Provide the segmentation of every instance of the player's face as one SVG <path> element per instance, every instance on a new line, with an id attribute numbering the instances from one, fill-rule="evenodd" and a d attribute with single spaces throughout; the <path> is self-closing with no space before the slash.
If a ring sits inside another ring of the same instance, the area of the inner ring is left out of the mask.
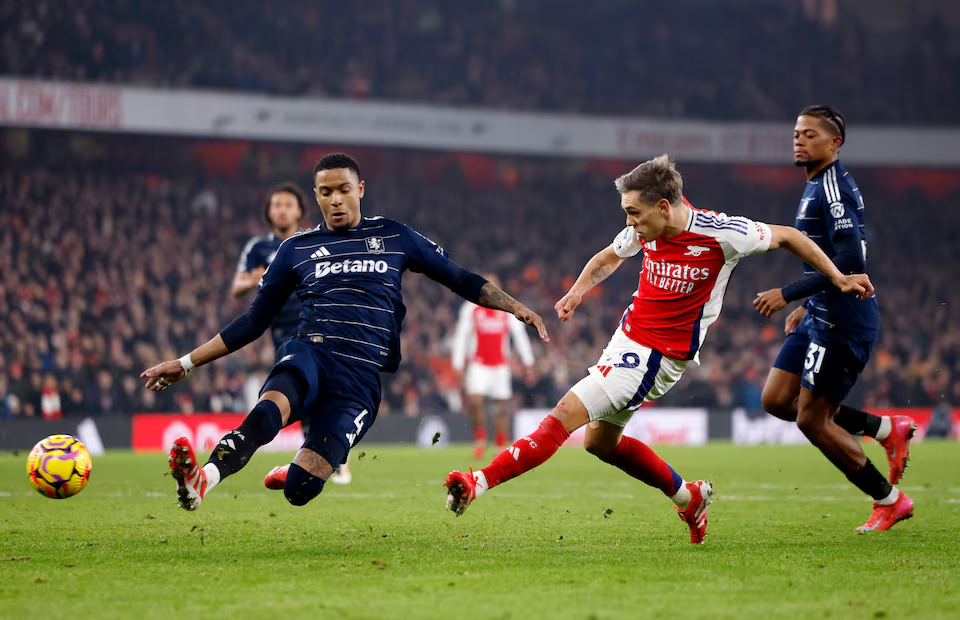
<path id="1" fill-rule="evenodd" d="M 315 182 L 315 196 L 325 221 L 326 226 L 331 230 L 341 230 L 355 227 L 361 222 L 360 201 L 364 194 L 364 184 L 352 169 L 338 168 L 319 171 L 316 175 Z"/>
<path id="2" fill-rule="evenodd" d="M 301 212 L 298 201 L 294 195 L 287 192 L 278 192 L 271 195 L 268 211 L 268 217 L 274 229 L 287 230 L 293 228 L 297 228 L 301 216 Z"/>
<path id="3" fill-rule="evenodd" d="M 664 203 L 669 210 L 669 202 L 664 199 L 654 204 L 645 203 L 640 198 L 640 191 L 634 190 L 621 195 L 621 205 L 626 215 L 626 225 L 632 227 L 644 242 L 650 242 L 662 236 L 668 221 L 668 210 L 665 210 Z"/>
<path id="4" fill-rule="evenodd" d="M 795 165 L 799 167 L 815 168 L 824 162 L 832 160 L 842 142 L 839 136 L 834 135 L 825 128 L 822 120 L 815 117 L 805 115 L 798 117 L 794 133 L 794 153 Z"/>

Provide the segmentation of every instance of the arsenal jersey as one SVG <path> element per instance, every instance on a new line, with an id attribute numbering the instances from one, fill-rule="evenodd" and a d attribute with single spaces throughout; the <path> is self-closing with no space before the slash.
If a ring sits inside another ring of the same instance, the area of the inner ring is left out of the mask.
<path id="1" fill-rule="evenodd" d="M 764 252 L 769 249 L 772 233 L 769 225 L 742 217 L 696 209 L 691 206 L 691 215 L 684 230 L 673 238 L 660 238 L 650 242 L 643 242 L 632 227 L 626 227 L 615 239 L 612 246 L 618 257 L 627 258 L 643 252 L 642 266 L 637 290 L 621 321 L 621 328 L 630 339 L 674 359 L 698 361 L 698 352 L 708 329 L 718 318 L 729 279 L 741 257 Z"/>

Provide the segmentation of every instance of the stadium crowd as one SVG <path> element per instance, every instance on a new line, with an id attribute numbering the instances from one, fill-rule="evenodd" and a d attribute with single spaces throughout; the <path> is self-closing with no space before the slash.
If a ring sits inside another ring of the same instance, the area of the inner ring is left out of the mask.
<path id="1" fill-rule="evenodd" d="M 176 389 L 158 393 L 144 390 L 137 374 L 160 359 L 173 359 L 212 336 L 250 301 L 230 298 L 228 289 L 243 243 L 263 230 L 262 193 L 278 179 L 295 178 L 308 188 L 313 158 L 325 149 L 230 142 L 244 154 L 232 167 L 218 168 L 198 154 L 209 154 L 208 145 L 184 140 L 65 134 L 8 130 L 0 132 L 0 268 L 4 275 L 0 282 L 0 417 L 126 414 L 147 411 L 246 411 L 250 390 L 272 363 L 274 349 L 266 338 L 200 371 Z M 636 285 L 639 263 L 630 261 L 601 286 L 570 323 L 559 325 L 551 309 L 593 253 L 610 242 L 624 222 L 611 179 L 631 166 L 630 162 L 550 160 L 406 152 L 367 148 L 357 152 L 368 184 L 363 212 L 397 218 L 434 239 L 470 270 L 498 272 L 509 291 L 547 318 L 553 343 L 536 345 L 536 368 L 515 384 L 519 406 L 549 406 L 595 362 Z M 955 172 L 853 169 L 868 204 L 869 263 L 883 312 L 883 336 L 851 400 L 868 407 L 929 405 L 960 402 L 960 327 L 949 317 L 960 301 L 947 266 L 957 264 L 959 224 L 953 214 L 960 201 L 960 176 Z M 789 254 L 776 253 L 743 261 L 732 279 L 721 320 L 708 333 L 701 361 L 659 405 L 759 408 L 759 390 L 782 340 L 783 313 L 767 321 L 750 304 L 756 292 L 798 279 L 801 268 Z M 409 415 L 457 408 L 460 383 L 449 361 L 449 344 L 460 299 L 422 276 L 408 273 L 403 284 L 407 315 L 402 340 L 405 361 L 396 375 L 384 377 L 383 414 Z M 792 223 L 803 185 L 803 173 L 791 167 L 680 164 L 689 200 L 698 207 L 743 214 L 774 223 Z"/>
<path id="2" fill-rule="evenodd" d="M 505 0 L 484 4 L 412 0 L 353 3 L 238 0 L 135 2 L 127 0 L 34 0 L 0 5 L 0 74 L 155 86 L 216 88 L 262 93 L 384 99 L 497 108 L 658 117 L 777 120 L 791 116 L 803 101 L 843 101 L 844 112 L 861 123 L 950 124 L 958 122 L 960 86 L 955 69 L 960 63 L 960 9 L 948 0 L 909 4 L 886 0 L 749 0 L 664 3 L 651 0 L 599 0 L 586 12 L 580 4 L 533 0 Z"/>

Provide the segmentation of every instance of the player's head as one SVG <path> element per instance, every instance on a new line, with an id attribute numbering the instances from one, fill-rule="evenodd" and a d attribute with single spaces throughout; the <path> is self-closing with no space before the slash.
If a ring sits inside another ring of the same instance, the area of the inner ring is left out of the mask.
<path id="1" fill-rule="evenodd" d="M 794 134 L 794 153 L 795 165 L 810 170 L 817 169 L 837 159 L 839 150 L 845 141 L 845 119 L 840 112 L 829 106 L 816 105 L 804 107 L 797 119 Z"/>
<path id="2" fill-rule="evenodd" d="M 665 154 L 641 164 L 629 172 L 616 179 L 615 185 L 621 196 L 621 205 L 626 214 L 626 223 L 636 231 L 644 241 L 651 241 L 661 236 L 666 228 L 671 210 L 682 204 L 682 177 L 667 154 Z"/>
<path id="3" fill-rule="evenodd" d="M 274 186 L 267 195 L 264 210 L 264 217 L 271 229 L 286 231 L 298 229 L 300 221 L 305 214 L 306 202 L 305 195 L 295 183 L 287 181 Z"/>
<path id="4" fill-rule="evenodd" d="M 361 179 L 359 166 L 355 159 L 345 153 L 330 153 L 322 157 L 315 166 L 314 171 L 315 197 L 323 215 L 326 226 L 331 230 L 345 230 L 356 226 L 361 222 L 360 201 L 364 194 L 364 183 Z"/>

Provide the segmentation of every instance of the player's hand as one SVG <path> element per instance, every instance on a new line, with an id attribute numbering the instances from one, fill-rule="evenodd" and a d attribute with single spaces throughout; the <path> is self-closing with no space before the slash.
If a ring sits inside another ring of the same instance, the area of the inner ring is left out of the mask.
<path id="1" fill-rule="evenodd" d="M 806 314 L 806 310 L 804 306 L 800 306 L 788 315 L 785 324 L 785 335 L 788 335 L 794 331 Z"/>
<path id="2" fill-rule="evenodd" d="M 179 360 L 169 360 L 150 368 L 141 373 L 140 378 L 146 380 L 145 388 L 152 391 L 163 391 L 172 384 L 177 382 L 186 376 L 186 374 Z"/>
<path id="3" fill-rule="evenodd" d="M 854 274 L 845 276 L 840 282 L 835 282 L 835 284 L 842 292 L 855 295 L 860 299 L 868 299 L 874 292 L 874 288 L 867 274 Z"/>
<path id="4" fill-rule="evenodd" d="M 582 295 L 571 292 L 569 292 L 555 304 L 555 309 L 557 312 L 558 317 L 563 323 L 573 317 L 576 308 L 581 304 L 583 299 Z"/>
<path id="5" fill-rule="evenodd" d="M 531 326 L 535 327 L 541 340 L 547 344 L 550 340 L 542 319 L 539 315 L 524 306 L 522 306 L 514 312 L 514 316 L 518 319 Z"/>
<path id="6" fill-rule="evenodd" d="M 758 312 L 764 316 L 769 317 L 785 307 L 787 303 L 782 294 L 782 289 L 777 288 L 758 293 L 756 298 L 754 299 L 753 304 Z"/>

